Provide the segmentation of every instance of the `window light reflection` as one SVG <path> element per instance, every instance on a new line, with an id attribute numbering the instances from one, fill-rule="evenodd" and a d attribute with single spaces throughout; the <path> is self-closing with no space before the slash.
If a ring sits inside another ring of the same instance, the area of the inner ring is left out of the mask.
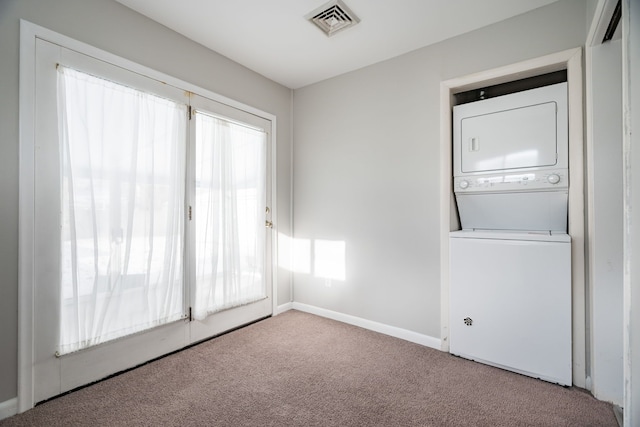
<path id="1" fill-rule="evenodd" d="M 315 277 L 343 281 L 345 280 L 345 269 L 346 243 L 342 241 L 315 240 L 314 245 L 314 272 Z"/>
<path id="2" fill-rule="evenodd" d="M 311 274 L 311 241 L 308 239 L 298 239 L 292 238 L 279 232 L 278 239 L 278 259 L 279 267 L 294 272 L 298 273 Z"/>
<path id="3" fill-rule="evenodd" d="M 316 278 L 325 279 L 325 284 L 329 283 L 333 280 L 342 281 L 346 280 L 346 245 L 345 241 L 339 241 L 319 239 L 315 240 L 307 239 L 295 238 L 279 233 L 278 236 L 278 263 L 279 267 L 296 273 L 311 274 Z"/>

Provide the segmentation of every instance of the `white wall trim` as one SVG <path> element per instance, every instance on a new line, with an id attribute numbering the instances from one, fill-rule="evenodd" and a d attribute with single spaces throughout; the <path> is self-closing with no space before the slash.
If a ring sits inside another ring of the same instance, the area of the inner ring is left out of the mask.
<path id="1" fill-rule="evenodd" d="M 441 83 L 440 90 L 440 168 L 441 172 L 440 199 L 440 245 L 441 263 L 440 267 L 441 281 L 441 351 L 449 352 L 449 316 L 450 308 L 449 287 L 450 279 L 449 260 L 450 256 L 449 233 L 454 230 L 459 228 L 455 207 L 455 202 L 453 192 L 452 165 L 452 106 L 453 102 L 452 91 L 455 86 L 454 82 L 450 81 Z"/>
<path id="2" fill-rule="evenodd" d="M 274 311 L 274 315 L 276 315 L 281 314 L 285 312 L 293 309 L 293 302 L 290 302 L 277 306 L 276 310 Z"/>
<path id="3" fill-rule="evenodd" d="M 596 8 L 589 30 L 586 41 L 586 46 L 589 47 L 595 46 L 601 44 L 605 33 L 618 0 L 599 0 L 596 6 Z"/>
<path id="4" fill-rule="evenodd" d="M 302 303 L 292 302 L 292 309 L 298 310 L 363 328 L 394 337 L 439 350 L 441 349 L 441 340 L 427 335 L 421 334 L 408 330 L 357 317 Z"/>
<path id="5" fill-rule="evenodd" d="M 272 253 L 272 312 L 277 309 L 277 282 L 278 254 L 277 217 L 277 166 L 276 116 L 272 114 L 145 66 L 40 26 L 25 20 L 20 20 L 19 116 L 19 231 L 18 292 L 18 386 L 17 411 L 22 413 L 35 405 L 33 376 L 34 359 L 34 306 L 33 308 L 35 255 L 34 240 L 34 195 L 35 109 L 35 78 L 36 40 L 41 39 L 127 69 L 185 91 L 192 92 L 215 101 L 262 118 L 271 121 L 271 142 L 272 216 L 274 224 L 271 247 Z"/>
<path id="6" fill-rule="evenodd" d="M 640 274 L 640 136 L 640 86 L 637 78 L 640 68 L 640 5 L 637 0 L 623 0 L 622 5 L 622 22 L 623 109 L 624 200 L 624 334 L 624 427 L 640 426 Z"/>
<path id="7" fill-rule="evenodd" d="M 295 224 L 294 213 L 294 205 L 293 201 L 295 188 L 294 185 L 294 113 L 294 105 L 295 101 L 294 90 L 290 90 L 290 95 L 290 173 L 289 180 L 290 178 L 289 198 L 290 202 L 289 209 L 289 225 L 290 241 L 293 242 Z M 294 285 L 293 258 L 294 260 L 293 245 L 288 249 L 289 253 L 288 265 L 291 266 L 289 273 L 289 301 L 294 302 Z"/>
<path id="8" fill-rule="evenodd" d="M 17 414 L 18 404 L 18 397 L 11 399 L 0 403 L 0 420 L 5 419 Z"/>
<path id="9" fill-rule="evenodd" d="M 586 243 L 587 259 L 594 260 L 595 246 L 595 227 L 594 180 L 594 168 L 595 162 L 593 156 L 594 149 L 593 136 L 593 97 L 592 48 L 596 43 L 594 42 L 596 29 L 600 22 L 604 3 L 611 0 L 599 0 L 590 28 L 585 47 L 585 117 L 586 121 L 585 132 L 586 167 L 587 173 L 585 177 L 586 187 L 586 208 L 587 222 L 585 239 Z M 589 262 L 587 269 L 587 304 L 588 308 L 586 320 L 593 331 L 593 314 L 594 310 L 593 299 L 594 288 L 593 284 L 594 270 L 594 262 Z M 587 340 L 586 377 L 585 388 L 593 393 L 593 367 L 595 351 L 592 339 Z"/>
<path id="10" fill-rule="evenodd" d="M 569 86 L 569 173 L 570 177 L 569 200 L 569 233 L 572 239 L 572 341 L 573 384 L 583 388 L 586 386 L 586 303 L 585 214 L 584 188 L 583 91 L 582 49 L 577 49 L 574 54 L 566 61 Z"/>
<path id="11" fill-rule="evenodd" d="M 278 218 L 277 179 L 277 144 L 276 142 L 277 128 L 275 116 L 272 116 L 270 141 L 271 145 L 271 201 L 270 203 L 272 227 L 267 231 L 271 233 L 271 281 L 272 315 L 276 313 L 278 302 L 278 295 L 279 277 L 278 273 L 279 267 L 279 250 L 278 227 L 279 223 Z"/>
<path id="12" fill-rule="evenodd" d="M 19 237 L 18 314 L 18 411 L 23 412 L 33 407 L 34 402 L 33 385 L 33 299 L 34 291 L 33 287 L 34 269 L 33 257 L 34 251 L 34 202 L 35 198 L 34 187 L 34 169 L 35 124 L 27 119 L 35 117 L 35 41 L 40 32 L 36 26 L 21 19 L 20 26 L 19 114 Z"/>
<path id="13" fill-rule="evenodd" d="M 585 388 L 586 378 L 585 269 L 585 248 L 583 160 L 582 48 L 575 48 L 502 67 L 448 80 L 441 83 L 440 91 L 441 101 L 440 145 L 441 149 L 440 164 L 441 171 L 440 214 L 441 248 L 441 338 L 443 351 L 449 351 L 449 232 L 458 228 L 456 220 L 452 187 L 451 153 L 452 129 L 451 119 L 453 100 L 453 93 L 474 89 L 560 70 L 567 69 L 568 80 L 569 120 L 569 163 L 570 173 L 569 206 L 569 233 L 572 238 L 572 333 L 573 383 L 577 386 Z"/>
<path id="14" fill-rule="evenodd" d="M 600 359 L 604 361 L 602 365 L 610 364 L 610 356 L 605 358 L 599 357 L 596 348 L 594 330 L 596 310 L 596 304 L 594 299 L 596 274 L 595 262 L 598 245 L 596 238 L 596 211 L 594 190 L 595 186 L 594 131 L 594 105 L 593 94 L 594 90 L 593 55 L 593 49 L 601 45 L 605 33 L 618 0 L 599 0 L 590 25 L 585 45 L 585 126 L 586 172 L 586 197 L 587 227 L 585 236 L 587 259 L 592 261 L 587 264 L 587 307 L 586 320 L 592 335 L 586 340 L 588 353 L 586 366 L 587 378 L 586 386 L 596 398 L 613 402 L 618 405 L 624 404 L 618 399 L 608 395 L 602 395 L 600 382 L 598 375 Z"/>

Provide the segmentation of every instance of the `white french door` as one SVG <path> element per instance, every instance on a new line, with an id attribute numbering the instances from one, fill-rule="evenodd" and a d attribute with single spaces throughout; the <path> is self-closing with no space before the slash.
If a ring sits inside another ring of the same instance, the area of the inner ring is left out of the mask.
<path id="1" fill-rule="evenodd" d="M 272 313 L 271 253 L 270 206 L 270 154 L 271 121 L 40 39 L 36 43 L 35 143 L 34 160 L 33 398 L 38 402 L 263 317 Z"/>
<path id="2" fill-rule="evenodd" d="M 191 341 L 197 341 L 270 314 L 272 310 L 271 289 L 268 279 L 271 275 L 271 233 L 267 226 L 270 222 L 270 204 L 271 184 L 267 172 L 270 156 L 269 146 L 270 121 L 197 95 L 191 94 L 190 145 L 190 176 L 189 185 L 191 217 L 190 226 L 191 243 L 189 247 L 190 283 L 193 290 L 191 302 Z"/>

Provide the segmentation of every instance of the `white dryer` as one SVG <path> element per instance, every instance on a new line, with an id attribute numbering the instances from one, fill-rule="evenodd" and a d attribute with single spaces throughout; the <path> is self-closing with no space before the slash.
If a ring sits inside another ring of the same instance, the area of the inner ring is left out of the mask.
<path id="1" fill-rule="evenodd" d="M 567 231 L 568 181 L 568 133 L 567 110 L 567 83 L 560 83 L 552 85 L 485 100 L 454 106 L 453 152 L 454 190 L 462 229 L 513 230 L 538 230 Z"/>

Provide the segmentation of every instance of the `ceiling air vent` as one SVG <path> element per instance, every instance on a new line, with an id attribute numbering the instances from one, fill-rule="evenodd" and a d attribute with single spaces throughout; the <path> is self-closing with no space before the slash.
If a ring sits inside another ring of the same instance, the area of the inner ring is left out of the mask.
<path id="1" fill-rule="evenodd" d="M 353 26 L 360 22 L 360 21 L 350 9 L 340 0 L 334 0 L 317 9 L 307 15 L 307 20 L 308 19 L 319 27 L 326 35 L 330 37 L 338 32 Z"/>

